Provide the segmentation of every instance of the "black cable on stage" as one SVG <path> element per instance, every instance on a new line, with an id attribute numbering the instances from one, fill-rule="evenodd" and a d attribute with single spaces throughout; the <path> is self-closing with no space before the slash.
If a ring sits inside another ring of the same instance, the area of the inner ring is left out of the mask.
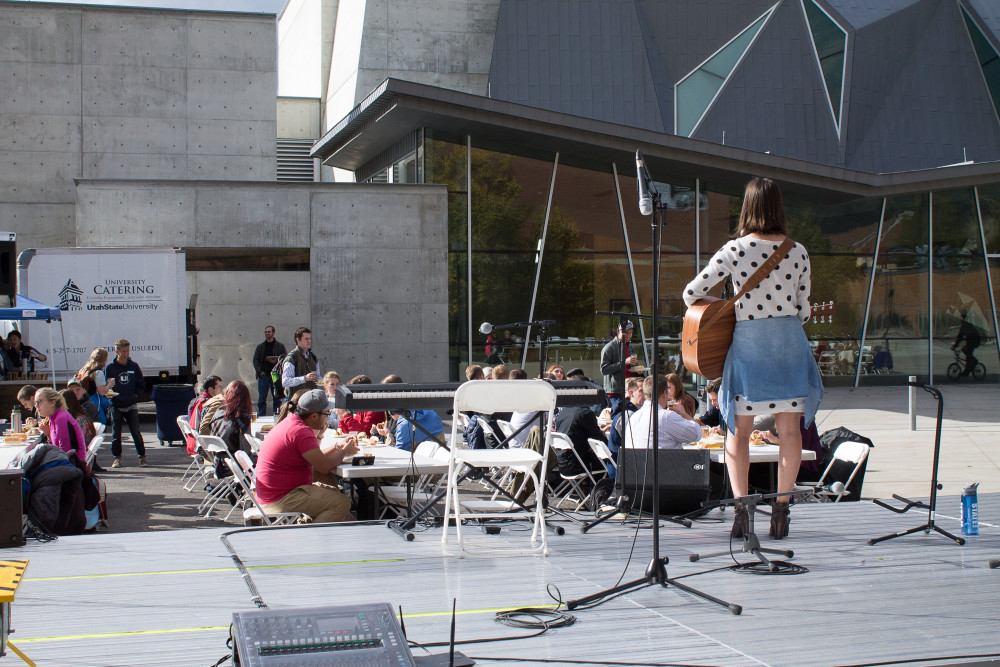
<path id="1" fill-rule="evenodd" d="M 962 660 L 986 658 L 995 658 L 1000 657 L 1000 653 L 988 653 L 980 654 L 952 655 L 902 659 L 863 663 L 856 663 L 839 665 L 835 667 L 880 667 L 890 665 L 905 664 L 921 662 L 930 662 L 946 660 Z"/>
<path id="2" fill-rule="evenodd" d="M 806 567 L 785 561 L 771 560 L 770 565 L 757 561 L 752 561 L 738 564 L 727 568 L 735 572 L 743 574 L 786 576 L 809 573 L 809 571 Z"/>

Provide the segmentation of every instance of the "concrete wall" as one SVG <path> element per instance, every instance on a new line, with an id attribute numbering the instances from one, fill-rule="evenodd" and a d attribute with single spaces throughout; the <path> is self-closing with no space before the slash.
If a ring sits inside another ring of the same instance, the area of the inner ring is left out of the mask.
<path id="1" fill-rule="evenodd" d="M 364 372 L 377 379 L 396 372 L 409 382 L 447 380 L 447 203 L 445 186 L 294 183 L 131 181 L 88 181 L 79 182 L 76 212 L 77 234 L 80 246 L 179 246 L 259 248 L 310 248 L 310 272 L 191 272 L 188 287 L 199 294 L 198 316 L 203 372 L 252 380 L 251 356 L 266 324 L 276 325 L 279 339 L 290 344 L 292 330 L 305 324 L 314 331 L 314 347 L 327 370 L 335 369 L 345 378 Z"/>
<path id="2" fill-rule="evenodd" d="M 275 109 L 276 75 L 275 20 L 263 15 L 8 2 L 1 2 L 0 13 L 0 228 L 17 232 L 19 247 L 73 246 L 75 242 L 75 178 L 134 178 L 274 180 L 275 176 Z"/>
<path id="3" fill-rule="evenodd" d="M 339 3 L 333 46 L 333 63 L 328 84 L 324 131 L 335 124 L 386 78 L 392 77 L 486 96 L 500 0 L 356 0 Z"/>
<path id="4" fill-rule="evenodd" d="M 276 114 L 277 130 L 277 137 L 283 139 L 309 139 L 316 141 L 321 136 L 320 123 L 320 100 L 315 98 L 280 97 L 277 100 Z"/>

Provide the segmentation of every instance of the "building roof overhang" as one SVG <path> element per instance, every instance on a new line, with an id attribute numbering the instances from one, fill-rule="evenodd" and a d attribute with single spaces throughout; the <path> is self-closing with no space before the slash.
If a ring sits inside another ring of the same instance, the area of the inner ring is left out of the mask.
<path id="1" fill-rule="evenodd" d="M 326 165 L 355 171 L 403 137 L 422 127 L 490 142 L 528 146 L 536 150 L 559 152 L 594 161 L 631 165 L 636 150 L 641 150 L 654 177 L 661 181 L 696 178 L 740 191 L 749 175 L 767 176 L 781 182 L 783 190 L 820 203 L 967 187 L 1000 181 L 1000 163 L 966 163 L 918 171 L 876 174 L 836 167 L 536 108 L 448 89 L 389 78 L 382 83 L 314 145 L 311 154 Z"/>

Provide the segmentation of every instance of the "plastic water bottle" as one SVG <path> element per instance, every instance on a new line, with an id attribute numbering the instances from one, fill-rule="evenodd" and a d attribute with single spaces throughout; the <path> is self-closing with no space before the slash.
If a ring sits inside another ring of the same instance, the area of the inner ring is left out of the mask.
<path id="1" fill-rule="evenodd" d="M 21 433 L 21 411 L 15 407 L 11 413 L 11 424 L 10 429 L 12 433 Z"/>
<path id="2" fill-rule="evenodd" d="M 979 482 L 974 483 L 970 483 L 963 489 L 962 496 L 962 511 L 961 515 L 962 525 L 961 531 L 963 535 L 973 536 L 978 535 L 978 506 L 977 489 Z"/>

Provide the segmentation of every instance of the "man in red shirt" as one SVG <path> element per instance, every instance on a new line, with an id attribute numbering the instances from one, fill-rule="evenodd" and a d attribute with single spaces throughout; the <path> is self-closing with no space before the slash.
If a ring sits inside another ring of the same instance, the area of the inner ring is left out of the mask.
<path id="1" fill-rule="evenodd" d="M 265 510 L 277 512 L 300 512 L 309 516 L 316 523 L 336 522 L 352 520 L 349 497 L 333 488 L 313 484 L 314 470 L 324 474 L 335 470 L 344 460 L 358 451 L 355 438 L 351 437 L 333 446 L 320 446 L 330 412 L 329 403 L 323 389 L 313 389 L 302 395 L 296 404 L 291 405 L 292 412 L 267 434 L 261 447 L 255 471 L 256 497 Z"/>

